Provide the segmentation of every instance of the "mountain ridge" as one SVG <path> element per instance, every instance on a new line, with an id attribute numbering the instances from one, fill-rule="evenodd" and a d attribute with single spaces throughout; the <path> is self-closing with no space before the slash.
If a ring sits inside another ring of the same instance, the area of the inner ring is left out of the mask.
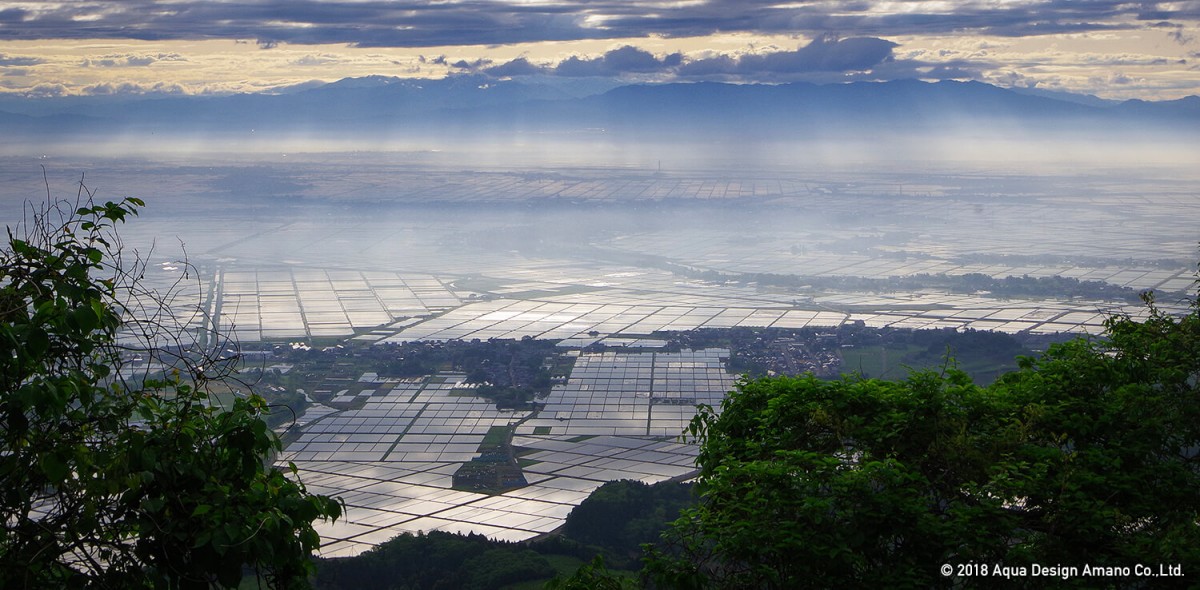
<path id="1" fill-rule="evenodd" d="M 411 79 L 382 76 L 352 78 L 278 94 L 257 93 L 216 96 L 178 96 L 122 99 L 115 97 L 40 99 L 0 97 L 0 130 L 30 134 L 56 134 L 67 130 L 104 133 L 119 130 L 153 130 L 157 133 L 206 131 L 240 133 L 250 129 L 352 134 L 426 134 L 593 128 L 642 133 L 658 130 L 675 134 L 727 130 L 774 132 L 869 132 L 873 129 L 937 129 L 971 124 L 1060 129 L 1097 125 L 1131 129 L 1200 129 L 1200 96 L 1158 102 L 1138 101 L 1107 102 L 1094 97 L 1020 91 L 977 82 L 903 80 L 836 84 L 791 83 L 774 85 L 697 82 L 621 85 L 604 90 L 604 85 L 551 83 L 545 80 L 496 80 L 480 75 L 462 75 L 439 79 Z"/>

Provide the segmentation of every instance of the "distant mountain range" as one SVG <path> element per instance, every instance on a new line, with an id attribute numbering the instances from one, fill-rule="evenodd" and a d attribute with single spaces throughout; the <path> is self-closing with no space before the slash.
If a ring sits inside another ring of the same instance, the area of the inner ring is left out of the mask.
<path id="1" fill-rule="evenodd" d="M 1091 96 L 1042 91 L 1005 89 L 977 82 L 923 82 L 912 80 L 876 83 L 744 85 L 705 82 L 618 86 L 608 81 L 541 78 L 499 81 L 481 76 L 462 75 L 436 80 L 417 80 L 377 76 L 344 80 L 317 86 L 305 85 L 277 93 L 149 98 L 108 96 L 27 99 L 13 96 L 0 97 L 0 132 L 10 135 L 65 136 L 120 133 L 199 133 L 223 135 L 312 133 L 345 136 L 468 136 L 481 133 L 571 133 L 588 132 L 681 138 L 702 133 L 752 133 L 758 136 L 826 135 L 955 130 L 991 127 L 1013 131 L 1062 132 L 1093 130 L 1163 131 L 1193 133 L 1200 130 L 1200 97 L 1194 96 L 1172 101 L 1108 101 Z"/>

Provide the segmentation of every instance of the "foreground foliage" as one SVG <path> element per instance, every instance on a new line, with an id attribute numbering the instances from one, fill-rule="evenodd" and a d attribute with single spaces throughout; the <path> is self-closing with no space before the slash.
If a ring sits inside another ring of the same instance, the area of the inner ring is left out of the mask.
<path id="1" fill-rule="evenodd" d="M 318 518 L 338 518 L 341 506 L 330 498 L 308 494 L 302 485 L 265 463 L 280 444 L 261 419 L 266 405 L 256 396 L 237 399 L 230 408 L 213 407 L 203 385 L 221 370 L 220 359 L 202 356 L 183 363 L 184 371 L 156 381 L 135 380 L 124 369 L 117 339 L 129 298 L 138 296 L 138 273 L 123 269 L 113 225 L 136 213 L 142 201 L 131 199 L 67 209 L 54 204 L 33 218 L 18 237 L 10 228 L 8 246 L 0 255 L 0 513 L 0 587 L 236 587 L 248 568 L 276 587 L 304 583 L 310 572 L 309 556 L 320 543 L 312 524 Z M 145 323 L 127 327 L 149 337 L 162 326 Z"/>
<path id="2" fill-rule="evenodd" d="M 641 544 L 655 540 L 684 507 L 693 503 L 692 485 L 669 482 L 648 485 L 638 481 L 623 480 L 603 484 L 569 514 L 561 533 L 522 543 L 489 540 L 481 535 L 459 535 L 435 530 L 421 535 L 403 534 L 355 557 L 320 559 L 314 585 L 322 590 L 350 589 L 437 588 L 472 588 L 478 590 L 540 587 L 544 582 L 558 588 L 632 588 L 640 564 Z"/>
<path id="3" fill-rule="evenodd" d="M 956 369 L 917 372 L 900 382 L 847 378 L 826 382 L 810 376 L 743 380 L 718 413 L 704 408 L 688 428 L 702 445 L 698 459 L 701 503 L 683 515 L 648 560 L 649 577 L 662 588 L 914 587 L 1012 585 L 1014 580 L 959 576 L 961 564 L 1132 567 L 1138 565 L 1181 564 L 1184 575 L 1200 574 L 1200 391 L 1200 306 L 1181 318 L 1163 313 L 1148 296 L 1149 319 L 1110 318 L 1104 339 L 1073 341 L 1053 346 L 1041 358 L 1020 358 L 1020 368 L 984 388 Z M 1096 578 L 1017 580 L 1017 584 L 1061 583 L 1093 586 Z M 1098 582 L 1125 585 L 1137 580 L 1116 578 Z"/>

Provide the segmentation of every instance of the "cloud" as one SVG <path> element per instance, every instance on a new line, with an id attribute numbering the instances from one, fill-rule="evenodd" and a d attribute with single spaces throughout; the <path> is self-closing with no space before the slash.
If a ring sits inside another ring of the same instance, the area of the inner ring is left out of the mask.
<path id="1" fill-rule="evenodd" d="M 44 63 L 44 60 L 32 57 L 12 56 L 0 53 L 0 67 L 22 67 L 36 65 Z"/>
<path id="2" fill-rule="evenodd" d="M 1161 29 L 1169 29 L 1167 34 L 1170 39 L 1181 45 L 1187 45 L 1194 41 L 1196 37 L 1185 33 L 1185 28 L 1183 25 L 1164 21 L 1160 21 L 1149 26 Z"/>
<path id="3" fill-rule="evenodd" d="M 1169 33 L 1169 37 L 1177 43 L 1181 45 L 1188 45 L 1196 38 L 1193 36 L 1187 35 L 1183 32 L 1184 28 L 1180 27 Z"/>
<path id="4" fill-rule="evenodd" d="M 461 69 L 470 69 L 497 77 L 544 74 L 565 77 L 584 77 L 595 76 L 618 77 L 629 74 L 654 74 L 671 73 L 682 64 L 684 59 L 682 53 L 673 53 L 660 58 L 649 52 L 635 47 L 626 45 L 609 51 L 598 57 L 590 58 L 575 56 L 569 57 L 552 66 L 540 66 L 533 64 L 523 57 L 496 66 L 480 67 L 480 62 L 471 62 L 459 61 L 452 65 Z"/>
<path id="5" fill-rule="evenodd" d="M 288 62 L 292 65 L 301 66 L 322 66 L 335 64 L 340 61 L 336 56 L 324 54 L 318 55 L 309 54 L 295 60 Z"/>
<path id="6" fill-rule="evenodd" d="M 82 61 L 80 65 L 84 67 L 144 67 L 161 61 L 174 62 L 187 61 L 185 57 L 177 53 L 160 53 L 155 55 L 111 55 L 94 58 L 89 58 Z"/>
<path id="7" fill-rule="evenodd" d="M 910 79 L 933 80 L 983 80 L 986 72 L 995 70 L 1000 64 L 979 60 L 952 60 L 936 63 L 919 60 L 896 60 L 881 64 L 869 72 L 850 75 L 850 80 L 891 80 Z"/>
<path id="8" fill-rule="evenodd" d="M 69 89 L 64 84 L 47 82 L 45 83 L 40 83 L 23 92 L 24 95 L 31 98 L 49 98 L 65 96 L 69 94 Z"/>
<path id="9" fill-rule="evenodd" d="M 495 77 L 502 78 L 526 75 L 533 75 L 543 73 L 543 69 L 533 64 L 523 57 L 509 61 L 500 65 L 483 68 L 482 72 Z"/>
<path id="10" fill-rule="evenodd" d="M 684 64 L 677 70 L 677 74 L 683 77 L 708 78 L 731 76 L 738 73 L 738 60 L 728 55 L 718 55 L 713 57 L 691 61 Z"/>
<path id="11" fill-rule="evenodd" d="M 683 63 L 683 54 L 675 53 L 659 58 L 646 50 L 624 45 L 593 59 L 581 59 L 573 56 L 559 63 L 553 72 L 561 76 L 579 77 L 586 76 L 617 76 L 628 73 L 657 73 L 669 71 Z"/>
<path id="12" fill-rule="evenodd" d="M 170 39 L 252 39 L 265 49 L 283 43 L 410 47 L 511 44 L 521 42 L 687 36 L 727 33 L 813 35 L 832 30 L 859 37 L 893 37 L 902 35 L 979 33 L 1009 37 L 1150 27 L 1152 22 L 1193 23 L 1200 19 L 1200 2 L 1130 2 L 1126 0 L 1019 0 L 999 3 L 988 0 L 959 0 L 955 2 L 888 2 L 864 0 L 820 0 L 809 2 L 782 2 L 775 0 L 701 0 L 690 2 L 607 0 L 561 0 L 535 3 L 522 0 L 401 0 L 260 0 L 240 2 L 165 3 L 154 0 L 93 0 L 88 2 L 32 3 L 0 10 L 0 40 L 68 38 L 165 40 Z"/>
<path id="13" fill-rule="evenodd" d="M 626 45 L 609 51 L 597 58 L 585 59 L 573 56 L 559 63 L 554 69 L 555 75 L 573 77 L 596 76 L 618 76 L 623 74 L 638 73 L 644 74 L 664 72 L 681 65 L 683 57 L 680 53 L 670 54 L 660 59 L 650 52 L 631 46 Z"/>
<path id="14" fill-rule="evenodd" d="M 449 65 L 454 68 L 472 71 L 476 71 L 486 67 L 494 63 L 491 59 L 482 58 L 470 61 L 463 59 L 458 60 Z"/>
<path id="15" fill-rule="evenodd" d="M 23 22 L 29 13 L 28 10 L 20 8 L 8 8 L 4 9 L 0 9 L 0 24 L 19 24 Z"/>
<path id="16" fill-rule="evenodd" d="M 678 72 L 682 77 L 751 77 L 761 79 L 789 79 L 801 74 L 858 72 L 871 70 L 883 63 L 894 60 L 893 49 L 899 45 L 893 42 L 877 38 L 852 38 L 839 40 L 823 36 L 796 50 L 743 55 L 736 57 L 724 55 L 692 61 L 681 67 Z"/>
<path id="17" fill-rule="evenodd" d="M 1114 72 L 1108 76 L 1106 82 L 1110 84 L 1125 85 L 1133 83 L 1134 79 L 1121 72 Z"/>
<path id="18" fill-rule="evenodd" d="M 757 55 L 752 54 L 743 56 L 738 62 L 739 73 L 762 73 L 783 74 L 817 72 L 840 72 L 868 70 L 885 61 L 893 59 L 893 50 L 899 44 L 879 38 L 860 37 L 838 40 L 825 35 L 815 39 L 808 45 L 791 52 L 780 52 Z"/>
<path id="19" fill-rule="evenodd" d="M 895 54 L 898 43 L 879 38 L 859 37 L 840 39 L 825 35 L 797 49 L 738 55 L 711 54 L 691 59 L 678 52 L 660 56 L 632 46 L 622 46 L 597 57 L 571 56 L 555 64 L 538 66 L 524 57 L 493 66 L 484 59 L 474 62 L 458 61 L 451 66 L 497 77 L 529 75 L 550 75 L 564 77 L 583 77 L 587 76 L 652 78 L 656 80 L 709 80 L 781 82 L 797 81 L 830 82 L 853 80 L 917 78 L 926 79 L 980 79 L 983 69 L 995 66 L 986 60 L 940 59 L 934 62 L 911 58 L 899 60 Z"/>
<path id="20" fill-rule="evenodd" d="M 125 82 L 121 83 L 99 83 L 83 87 L 79 93 L 86 95 L 157 95 L 182 95 L 186 93 L 185 88 L 178 84 L 167 83 L 143 84 Z"/>

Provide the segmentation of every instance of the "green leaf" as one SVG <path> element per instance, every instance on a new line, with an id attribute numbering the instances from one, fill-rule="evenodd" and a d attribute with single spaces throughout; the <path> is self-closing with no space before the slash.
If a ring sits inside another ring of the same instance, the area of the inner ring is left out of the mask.
<path id="1" fill-rule="evenodd" d="M 39 466 L 41 470 L 51 482 L 59 482 L 64 480 L 67 476 L 69 472 L 68 465 L 61 460 L 56 453 L 46 453 L 39 458 Z"/>
<path id="2" fill-rule="evenodd" d="M 192 543 L 192 548 L 199 548 L 206 545 L 210 542 L 212 538 L 212 534 L 208 531 L 204 531 L 197 535 L 197 536 L 193 544 Z"/>
<path id="3" fill-rule="evenodd" d="M 90 306 L 85 306 L 74 309 L 71 313 L 71 317 L 81 332 L 89 333 L 95 330 L 99 327 L 100 319 Z"/>
<path id="4" fill-rule="evenodd" d="M 26 350 L 30 358 L 35 359 L 40 359 L 50 349 L 50 340 L 46 331 L 39 327 L 35 326 L 30 328 L 26 342 Z"/>
<path id="5" fill-rule="evenodd" d="M 165 499 L 158 497 L 151 497 L 143 500 L 142 504 L 142 508 L 151 513 L 158 513 L 165 507 L 166 503 Z"/>

